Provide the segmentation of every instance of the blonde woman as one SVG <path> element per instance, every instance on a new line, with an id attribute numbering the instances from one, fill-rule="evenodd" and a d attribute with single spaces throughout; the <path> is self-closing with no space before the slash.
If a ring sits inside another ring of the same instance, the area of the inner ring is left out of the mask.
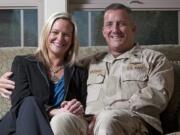
<path id="1" fill-rule="evenodd" d="M 65 118 L 69 117 L 73 117 L 80 123 L 84 121 L 80 118 L 84 113 L 87 92 L 86 89 L 87 71 L 80 67 L 76 63 L 76 58 L 78 50 L 78 43 L 76 39 L 77 31 L 76 25 L 70 15 L 66 13 L 55 13 L 48 19 L 43 28 L 42 33 L 40 39 L 39 46 L 35 54 L 23 56 L 16 56 L 13 62 L 12 66 L 12 70 L 13 74 L 11 78 L 15 83 L 15 88 L 12 93 L 11 98 L 12 106 L 10 110 L 0 122 L 0 127 L 1 135 L 13 134 L 22 135 L 51 135 L 56 134 L 56 129 L 57 123 L 56 117 L 61 117 Z M 80 132 L 86 132 L 86 130 L 83 126 L 81 131 L 81 123 L 78 128 Z M 51 126 L 49 124 L 51 121 Z"/>

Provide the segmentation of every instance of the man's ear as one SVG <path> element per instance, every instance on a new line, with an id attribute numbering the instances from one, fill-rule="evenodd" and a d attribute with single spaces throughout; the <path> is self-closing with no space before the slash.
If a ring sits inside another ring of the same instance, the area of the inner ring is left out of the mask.
<path id="1" fill-rule="evenodd" d="M 102 28 L 102 34 L 105 39 L 104 32 L 104 25 Z"/>
<path id="2" fill-rule="evenodd" d="M 135 33 L 137 29 L 137 26 L 134 24 L 133 23 L 132 31 Z"/>

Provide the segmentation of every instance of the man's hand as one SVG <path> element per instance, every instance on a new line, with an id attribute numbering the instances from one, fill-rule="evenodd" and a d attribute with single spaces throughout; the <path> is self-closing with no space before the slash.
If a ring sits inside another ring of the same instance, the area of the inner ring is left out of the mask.
<path id="1" fill-rule="evenodd" d="M 14 82 L 10 80 L 9 81 L 10 76 L 14 73 L 10 72 L 7 72 L 1 76 L 0 79 L 0 93 L 2 97 L 7 98 L 9 99 L 12 93 L 12 89 L 13 91 L 15 87 L 15 82 Z"/>
<path id="2" fill-rule="evenodd" d="M 93 116 L 88 119 L 87 120 L 88 124 L 87 135 L 94 135 L 94 133 L 93 132 L 96 120 L 96 116 L 95 115 Z"/>

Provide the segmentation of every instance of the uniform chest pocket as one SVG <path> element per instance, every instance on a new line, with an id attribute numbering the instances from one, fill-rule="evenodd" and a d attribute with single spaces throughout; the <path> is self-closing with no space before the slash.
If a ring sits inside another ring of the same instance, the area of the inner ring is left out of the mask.
<path id="1" fill-rule="evenodd" d="M 123 72 L 123 73 L 121 77 L 121 86 L 123 89 L 124 90 L 128 91 L 123 93 L 122 92 L 122 97 L 126 99 L 129 99 L 133 94 L 137 92 L 143 88 L 147 86 L 147 84 L 148 76 L 146 72 L 144 72 L 137 70 L 133 70 L 131 71 L 130 70 Z"/>
<path id="2" fill-rule="evenodd" d="M 105 75 L 103 74 L 90 74 L 87 81 L 87 88 L 88 86 L 87 90 L 88 94 L 87 99 L 87 103 L 89 102 L 96 101 L 98 98 L 99 97 L 103 82 L 104 82 Z"/>
<path id="3" fill-rule="evenodd" d="M 127 71 L 123 72 L 122 77 L 121 78 L 123 82 L 126 81 L 138 81 L 143 82 L 148 80 L 148 76 L 147 73 L 134 70 L 135 71 Z"/>

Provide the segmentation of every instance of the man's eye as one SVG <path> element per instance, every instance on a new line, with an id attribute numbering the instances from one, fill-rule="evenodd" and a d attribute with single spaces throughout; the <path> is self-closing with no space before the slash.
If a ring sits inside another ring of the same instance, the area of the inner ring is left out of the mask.
<path id="1" fill-rule="evenodd" d="M 127 23 L 123 22 L 119 23 L 119 26 L 127 26 Z"/>
<path id="2" fill-rule="evenodd" d="M 112 26 L 112 23 L 106 23 L 105 26 L 108 27 Z"/>
<path id="3" fill-rule="evenodd" d="M 120 26 L 128 26 L 130 24 L 126 21 L 121 21 L 117 24 Z"/>

